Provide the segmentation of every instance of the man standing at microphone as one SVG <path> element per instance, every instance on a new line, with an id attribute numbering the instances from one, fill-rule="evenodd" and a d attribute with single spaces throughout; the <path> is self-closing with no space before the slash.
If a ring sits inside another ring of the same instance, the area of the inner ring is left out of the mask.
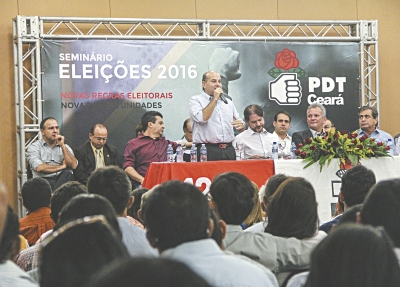
<path id="1" fill-rule="evenodd" d="M 197 144 L 198 154 L 202 143 L 206 145 L 208 153 L 208 161 L 223 160 L 236 160 L 236 155 L 235 150 L 232 144 L 234 137 L 233 127 L 240 132 L 244 131 L 245 126 L 244 122 L 239 118 L 239 114 L 236 109 L 232 101 L 224 96 L 222 89 L 220 74 L 214 71 L 209 71 L 203 74 L 202 81 L 203 90 L 202 94 L 191 97 L 189 104 L 189 110 L 192 126 L 193 144 Z"/>

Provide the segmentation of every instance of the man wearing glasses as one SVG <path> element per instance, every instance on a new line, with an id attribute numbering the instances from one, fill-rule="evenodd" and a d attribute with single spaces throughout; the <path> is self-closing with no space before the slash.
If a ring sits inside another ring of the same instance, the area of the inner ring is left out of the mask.
<path id="1" fill-rule="evenodd" d="M 79 147 L 74 151 L 76 157 L 78 161 L 78 165 L 74 172 L 75 181 L 76 180 L 85 185 L 86 185 L 89 177 L 92 172 L 96 169 L 100 167 L 114 165 L 122 168 L 122 155 L 117 151 L 116 147 L 110 145 L 106 143 L 108 134 L 107 129 L 104 125 L 97 123 L 91 129 L 89 135 L 89 139 L 86 143 Z"/>
<path id="2" fill-rule="evenodd" d="M 37 177 L 42 177 L 50 183 L 53 191 L 66 182 L 74 179 L 72 170 L 77 167 L 77 161 L 72 150 L 65 142 L 64 136 L 60 135 L 58 122 L 52 117 L 47 117 L 40 122 L 40 131 L 42 138 L 32 143 L 27 150 L 27 158 L 34 178 Z"/>

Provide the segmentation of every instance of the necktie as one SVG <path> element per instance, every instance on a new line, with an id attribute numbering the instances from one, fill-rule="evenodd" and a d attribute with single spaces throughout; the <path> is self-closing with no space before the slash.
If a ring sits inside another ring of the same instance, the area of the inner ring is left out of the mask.
<path id="1" fill-rule="evenodd" d="M 96 168 L 99 168 L 104 166 L 101 153 L 101 150 L 97 150 L 96 148 Z"/>

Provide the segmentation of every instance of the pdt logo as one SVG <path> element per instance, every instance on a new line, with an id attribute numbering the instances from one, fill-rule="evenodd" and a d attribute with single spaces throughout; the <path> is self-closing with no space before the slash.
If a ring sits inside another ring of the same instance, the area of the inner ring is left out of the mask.
<path id="1" fill-rule="evenodd" d="M 301 101 L 302 94 L 302 90 L 300 82 L 297 78 L 302 76 L 306 73 L 303 69 L 299 68 L 299 62 L 294 51 L 293 51 L 286 48 L 276 54 L 275 67 L 268 72 L 270 76 L 274 77 L 276 79 L 269 82 L 269 99 L 276 101 L 280 105 L 299 105 Z"/>

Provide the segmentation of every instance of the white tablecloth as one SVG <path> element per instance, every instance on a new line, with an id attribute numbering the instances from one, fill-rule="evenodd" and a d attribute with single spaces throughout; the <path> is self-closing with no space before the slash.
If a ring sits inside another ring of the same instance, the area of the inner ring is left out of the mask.
<path id="1" fill-rule="evenodd" d="M 306 169 L 303 169 L 304 165 L 301 159 L 297 160 L 275 160 L 275 173 L 283 173 L 287 175 L 303 177 L 310 181 L 315 189 L 318 205 L 319 218 L 321 222 L 325 222 L 331 219 L 332 211 L 332 207 L 337 201 L 337 197 L 340 190 L 341 180 L 336 174 L 339 169 L 338 159 L 333 159 L 329 166 L 324 166 L 321 173 L 318 163 L 311 166 Z M 394 156 L 393 158 L 387 157 L 378 159 L 374 158 L 361 161 L 361 164 L 374 171 L 377 181 L 381 181 L 387 179 L 396 178 L 400 177 L 400 156 Z"/>

